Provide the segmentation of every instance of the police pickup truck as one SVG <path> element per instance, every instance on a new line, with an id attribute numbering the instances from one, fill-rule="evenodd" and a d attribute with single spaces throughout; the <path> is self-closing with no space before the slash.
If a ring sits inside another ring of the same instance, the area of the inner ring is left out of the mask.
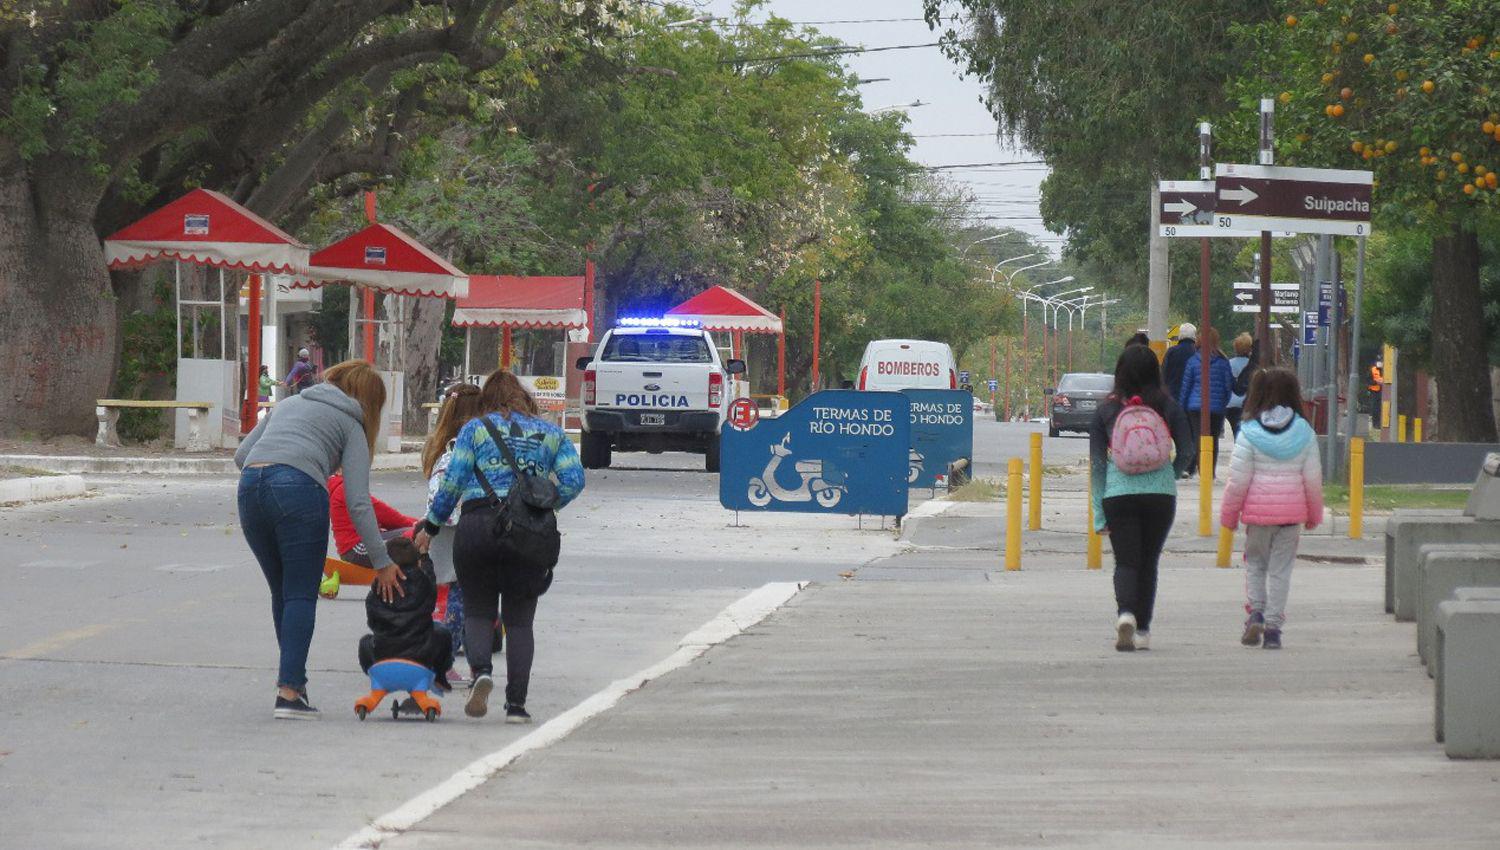
<path id="1" fill-rule="evenodd" d="M 584 372 L 581 393 L 582 423 L 580 455 L 586 469 L 609 468 L 613 451 L 683 451 L 704 453 L 706 471 L 718 472 L 720 464 L 719 432 L 729 403 L 730 376 L 745 372 L 744 361 L 731 359 L 723 363 L 710 335 L 696 326 L 672 320 L 625 320 L 605 334 L 592 356 L 578 359 L 577 367 Z"/>

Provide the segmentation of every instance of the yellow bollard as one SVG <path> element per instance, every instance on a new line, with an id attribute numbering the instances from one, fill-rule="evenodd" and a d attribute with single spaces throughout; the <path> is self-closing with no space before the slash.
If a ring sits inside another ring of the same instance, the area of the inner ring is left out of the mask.
<path id="1" fill-rule="evenodd" d="M 1008 463 L 1007 500 L 1007 521 L 1005 545 L 1005 569 L 1012 571 L 1021 569 L 1021 551 L 1022 517 L 1021 495 L 1023 462 L 1018 458 L 1011 458 Z"/>
<path id="2" fill-rule="evenodd" d="M 1095 530 L 1095 518 L 1093 506 L 1093 477 L 1091 473 L 1089 477 L 1087 522 L 1087 544 L 1086 569 L 1102 569 L 1102 537 Z"/>
<path id="3" fill-rule="evenodd" d="M 1420 418 L 1414 418 L 1412 423 L 1413 427 L 1413 443 L 1421 443 L 1423 440 L 1423 420 Z"/>
<path id="4" fill-rule="evenodd" d="M 1200 438 L 1199 457 L 1200 468 L 1199 473 L 1200 484 L 1199 505 L 1199 524 L 1198 533 L 1200 537 L 1212 537 L 1212 528 L 1213 438 L 1206 435 Z"/>
<path id="5" fill-rule="evenodd" d="M 1365 442 L 1363 438 L 1354 437 L 1350 442 L 1349 475 L 1349 493 L 1350 519 L 1348 535 L 1352 539 L 1362 539 L 1362 519 L 1363 503 Z"/>
<path id="6" fill-rule="evenodd" d="M 1033 432 L 1030 436 L 1030 471 L 1029 494 L 1029 529 L 1034 531 L 1042 529 L 1042 494 L 1043 434 Z"/>
<path id="7" fill-rule="evenodd" d="M 1407 440 L 1407 432 L 1408 416 L 1403 414 L 1397 416 L 1397 443 L 1405 443 Z"/>
<path id="8" fill-rule="evenodd" d="M 1234 532 L 1221 525 L 1219 535 L 1217 554 L 1217 568 L 1227 568 L 1231 566 Z"/>

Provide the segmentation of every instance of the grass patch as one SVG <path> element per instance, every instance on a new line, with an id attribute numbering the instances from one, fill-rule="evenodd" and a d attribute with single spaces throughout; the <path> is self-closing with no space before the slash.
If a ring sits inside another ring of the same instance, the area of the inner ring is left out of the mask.
<path id="1" fill-rule="evenodd" d="M 0 465 L 0 479 L 32 477 L 47 477 L 64 474 L 51 471 L 22 466 Z"/>
<path id="2" fill-rule="evenodd" d="M 1001 487 L 998 481 L 980 478 L 971 480 L 949 494 L 947 498 L 952 501 L 971 502 L 998 501 Z"/>
<path id="3" fill-rule="evenodd" d="M 1364 509 L 1368 511 L 1390 511 L 1403 508 L 1428 508 L 1439 509 L 1464 508 L 1471 488 L 1448 488 L 1423 485 L 1367 485 L 1364 489 Z M 1333 510 L 1347 512 L 1349 507 L 1349 489 L 1347 485 L 1334 484 L 1324 486 L 1325 503 Z"/>

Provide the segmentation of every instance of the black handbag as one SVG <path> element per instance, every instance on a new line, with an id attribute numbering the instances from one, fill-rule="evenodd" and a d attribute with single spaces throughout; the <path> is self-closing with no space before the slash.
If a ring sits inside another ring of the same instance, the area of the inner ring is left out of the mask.
<path id="1" fill-rule="evenodd" d="M 476 463 L 475 472 L 493 508 L 490 532 L 499 556 L 502 589 L 530 596 L 541 596 L 550 586 L 560 551 L 560 540 L 555 511 L 561 501 L 556 486 L 550 479 L 529 474 L 522 468 L 505 440 L 487 417 L 481 417 L 482 422 L 513 473 L 514 481 L 506 496 L 500 497 Z"/>

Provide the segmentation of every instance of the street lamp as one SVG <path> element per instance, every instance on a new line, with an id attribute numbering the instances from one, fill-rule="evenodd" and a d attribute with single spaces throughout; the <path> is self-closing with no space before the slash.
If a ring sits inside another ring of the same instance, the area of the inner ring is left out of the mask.
<path id="1" fill-rule="evenodd" d="M 883 112 L 922 107 L 929 103 L 918 100 L 905 104 L 897 104 L 885 106 L 870 110 L 868 114 L 872 115 L 879 114 Z"/>
<path id="2" fill-rule="evenodd" d="M 708 24 L 713 22 L 719 18 L 711 14 L 702 14 L 691 18 L 669 22 L 664 25 L 665 28 L 670 29 L 682 28 L 696 24 Z"/>
<path id="3" fill-rule="evenodd" d="M 1011 271 L 1009 274 L 1004 276 L 1006 285 L 1009 285 L 1016 275 L 1022 272 L 1032 269 L 1039 268 L 1052 264 L 1053 260 L 1049 258 L 1040 262 L 1021 267 Z"/>
<path id="4" fill-rule="evenodd" d="M 1004 228 L 1001 232 L 990 235 L 974 241 L 964 248 L 960 255 L 962 259 L 975 245 L 985 242 L 992 241 L 1017 232 L 1012 228 Z"/>

